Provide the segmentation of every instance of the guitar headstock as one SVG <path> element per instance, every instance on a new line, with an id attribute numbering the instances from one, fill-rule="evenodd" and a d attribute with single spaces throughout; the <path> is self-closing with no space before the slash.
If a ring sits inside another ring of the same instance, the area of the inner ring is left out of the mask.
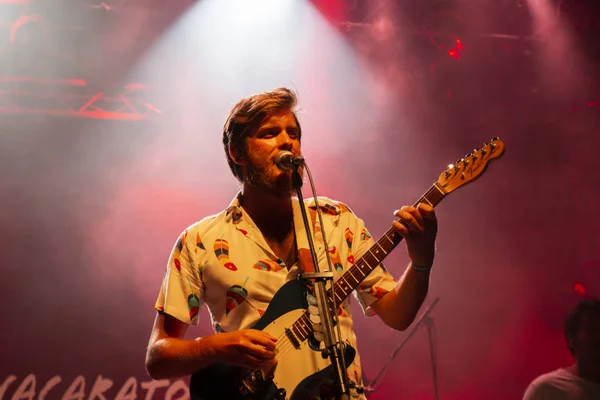
<path id="1" fill-rule="evenodd" d="M 446 194 L 451 192 L 462 186 L 479 178 L 485 171 L 490 161 L 503 155 L 504 151 L 504 143 L 497 137 L 492 139 L 489 144 L 484 143 L 484 146 L 479 149 L 475 149 L 460 160 L 457 160 L 455 164 L 450 164 L 446 170 L 440 175 L 436 185 Z"/>

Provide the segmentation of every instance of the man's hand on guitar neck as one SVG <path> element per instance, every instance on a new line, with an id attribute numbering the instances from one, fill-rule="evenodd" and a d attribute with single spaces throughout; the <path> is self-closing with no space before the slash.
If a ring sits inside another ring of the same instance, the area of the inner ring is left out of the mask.
<path id="1" fill-rule="evenodd" d="M 429 266 L 433 264 L 435 249 L 435 241 L 437 233 L 437 219 L 433 207 L 425 203 L 421 203 L 416 207 L 404 206 L 394 214 L 399 217 L 402 221 L 394 221 L 393 226 L 405 239 L 409 257 L 414 264 L 420 266 Z"/>
<path id="2" fill-rule="evenodd" d="M 433 263 L 435 252 L 435 241 L 437 233 L 437 221 L 433 207 L 426 204 L 420 203 L 417 208 L 406 205 L 394 213 L 402 220 L 393 222 L 393 227 L 405 238 L 407 250 L 412 264 L 407 267 L 395 288 L 373 303 L 371 307 L 384 323 L 394 329 L 401 330 L 407 329 L 414 320 L 427 295 L 429 284 L 429 270 Z"/>

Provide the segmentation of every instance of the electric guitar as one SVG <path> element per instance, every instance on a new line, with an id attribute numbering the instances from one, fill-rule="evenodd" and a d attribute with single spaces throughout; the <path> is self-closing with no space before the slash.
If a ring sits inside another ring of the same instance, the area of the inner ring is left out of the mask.
<path id="1" fill-rule="evenodd" d="M 307 308 L 305 286 L 297 280 L 286 283 L 278 290 L 261 318 L 252 329 L 263 330 L 275 337 L 281 338 L 277 342 L 277 354 L 278 364 L 272 376 L 266 378 L 262 370 L 253 370 L 222 363 L 215 363 L 194 373 L 190 381 L 190 393 L 192 400 L 270 400 L 275 399 L 298 400 L 312 397 L 314 389 L 331 376 L 333 371 L 329 359 L 324 359 L 320 354 L 314 355 L 315 350 L 320 352 L 318 342 L 314 340 L 312 325 Z M 467 155 L 448 167 L 431 187 L 415 204 L 426 203 L 435 206 L 449 193 L 479 178 L 485 171 L 490 161 L 500 157 L 504 152 L 504 143 L 498 138 L 494 138 L 491 142 Z M 367 252 L 355 261 L 354 265 L 339 278 L 327 292 L 328 298 L 334 298 L 339 305 L 383 260 L 401 241 L 402 237 L 394 228 L 390 228 Z M 347 344 L 344 349 L 344 358 L 347 368 L 352 362 L 357 352 Z"/>

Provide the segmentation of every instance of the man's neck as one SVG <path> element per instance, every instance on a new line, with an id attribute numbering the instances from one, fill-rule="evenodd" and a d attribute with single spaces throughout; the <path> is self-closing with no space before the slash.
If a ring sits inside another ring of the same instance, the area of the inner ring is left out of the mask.
<path id="1" fill-rule="evenodd" d="M 592 368 L 587 368 L 579 362 L 577 360 L 571 367 L 567 368 L 570 372 L 586 381 L 592 382 L 600 385 L 600 371 Z"/>
<path id="2" fill-rule="evenodd" d="M 293 227 L 293 209 L 292 205 L 291 194 L 273 194 L 244 183 L 239 200 L 241 205 L 250 216 L 265 237 L 271 237 L 276 239 L 285 237 Z"/>

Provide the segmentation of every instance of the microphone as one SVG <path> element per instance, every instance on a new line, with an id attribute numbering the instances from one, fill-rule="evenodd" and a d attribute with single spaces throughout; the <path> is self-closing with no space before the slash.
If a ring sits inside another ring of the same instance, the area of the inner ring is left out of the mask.
<path id="1" fill-rule="evenodd" d="M 278 168 L 284 171 L 293 169 L 297 166 L 303 165 L 305 161 L 302 156 L 296 156 L 289 151 L 280 151 L 275 158 L 274 162 Z"/>

